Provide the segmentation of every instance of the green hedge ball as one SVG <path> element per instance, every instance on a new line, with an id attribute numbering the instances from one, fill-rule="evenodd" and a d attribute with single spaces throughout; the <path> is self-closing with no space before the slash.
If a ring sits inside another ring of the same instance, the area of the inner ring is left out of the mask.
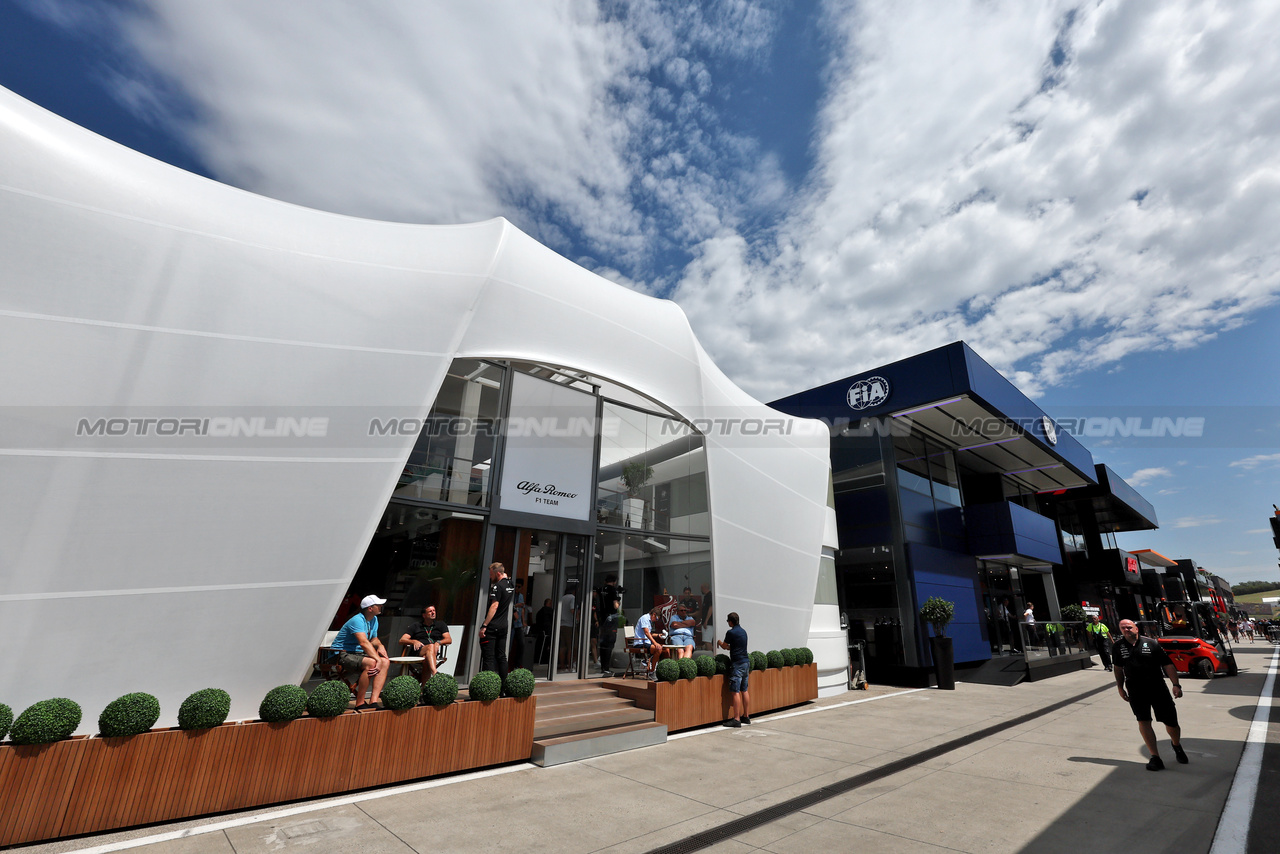
<path id="1" fill-rule="evenodd" d="M 339 680 L 330 680 L 321 683 L 312 692 L 306 703 L 306 710 L 309 715 L 318 718 L 332 718 L 340 715 L 347 710 L 351 696 L 346 684 Z"/>
<path id="2" fill-rule="evenodd" d="M 214 688 L 207 688 L 195 691 L 183 701 L 178 713 L 178 727 L 183 730 L 191 730 L 206 729 L 218 726 L 225 722 L 230 710 L 230 695 L 225 690 Z"/>
<path id="3" fill-rule="evenodd" d="M 99 734 L 104 738 L 132 736 L 150 731 L 160 717 L 160 707 L 158 699 L 154 696 L 143 692 L 136 692 L 124 695 L 109 703 L 100 715 L 98 721 Z"/>
<path id="4" fill-rule="evenodd" d="M 756 671 L 763 671 L 768 667 L 766 654 L 755 650 L 749 654 L 751 665 L 751 670 Z"/>
<path id="5" fill-rule="evenodd" d="M 788 648 L 780 650 L 784 666 L 789 667 L 797 664 L 797 653 L 795 649 Z"/>
<path id="6" fill-rule="evenodd" d="M 676 661 L 679 671 L 680 678 L 687 680 L 692 680 L 697 677 L 698 671 L 696 663 L 690 658 L 683 658 Z"/>
<path id="7" fill-rule="evenodd" d="M 285 722 L 297 719 L 306 711 L 308 698 L 306 692 L 300 686 L 288 684 L 273 688 L 266 694 L 259 707 L 259 718 L 266 722 Z"/>
<path id="8" fill-rule="evenodd" d="M 675 683 L 680 677 L 680 669 L 675 660 L 669 659 L 662 659 L 656 666 L 655 673 L 658 680 L 671 683 Z"/>
<path id="9" fill-rule="evenodd" d="M 502 688 L 502 680 L 496 672 L 488 671 L 483 671 L 473 676 L 470 682 L 468 690 L 470 699 L 485 702 L 495 700 L 500 697 Z"/>
<path id="10" fill-rule="evenodd" d="M 422 695 L 422 687 L 416 678 L 406 674 L 392 679 L 385 685 L 381 695 L 381 700 L 385 709 L 396 710 L 402 710 L 412 708 L 418 704 Z"/>
<path id="11" fill-rule="evenodd" d="M 715 661 L 715 673 L 719 675 L 727 675 L 731 664 L 731 660 L 729 656 L 725 654 L 717 654 L 714 659 Z"/>
<path id="12" fill-rule="evenodd" d="M 459 693 L 459 687 L 455 677 L 445 673 L 437 673 L 428 679 L 424 687 L 424 694 L 431 705 L 438 708 L 445 707 L 455 702 Z"/>
<path id="13" fill-rule="evenodd" d="M 814 663 L 814 655 L 811 649 L 806 647 L 797 651 L 801 654 L 801 660 L 799 663 L 807 665 Z"/>
<path id="14" fill-rule="evenodd" d="M 534 691 L 536 682 L 535 677 L 529 669 L 519 668 L 509 673 L 503 685 L 503 695 L 515 698 L 525 698 L 531 696 Z"/>
<path id="15" fill-rule="evenodd" d="M 692 659 L 695 663 L 698 676 L 705 677 L 714 676 L 717 672 L 718 668 L 716 659 L 708 655 L 703 655 Z"/>
<path id="16" fill-rule="evenodd" d="M 82 711 L 79 705 L 66 698 L 52 698 L 34 703 L 20 714 L 13 724 L 10 733 L 10 738 L 15 745 L 34 745 L 51 743 L 68 738 L 80 724 L 82 717 Z"/>
<path id="17" fill-rule="evenodd" d="M 779 650 L 771 650 L 766 653 L 767 666 L 771 669 L 781 669 L 784 665 L 784 660 Z"/>

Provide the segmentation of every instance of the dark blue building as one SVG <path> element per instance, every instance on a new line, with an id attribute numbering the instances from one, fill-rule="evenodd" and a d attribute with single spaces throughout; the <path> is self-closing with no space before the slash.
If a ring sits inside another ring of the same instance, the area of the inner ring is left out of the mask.
<path id="1" fill-rule="evenodd" d="M 772 406 L 789 414 L 822 419 L 831 425 L 833 486 L 840 541 L 837 568 L 842 608 L 849 620 L 851 638 L 867 640 L 871 674 L 883 681 L 923 685 L 931 667 L 927 628 L 917 617 L 920 604 L 935 594 L 955 603 L 955 618 L 950 628 L 957 664 L 983 662 L 1018 645 L 1007 618 L 1018 619 L 1030 603 L 1039 621 L 1060 619 L 1060 604 L 1080 600 L 1075 577 L 1054 578 L 1067 566 L 1063 543 L 1086 548 L 1084 530 L 1096 539 L 1094 555 L 1115 547 L 1114 532 L 1100 534 L 1093 510 L 1118 517 L 1114 530 L 1127 530 L 1155 519 L 1149 505 L 1113 474 L 1103 486 L 1090 452 L 963 342 L 956 343 L 772 402 Z M 1065 506 L 1073 513 L 1065 536 L 1057 512 Z M 1064 506 L 1066 496 L 1081 497 Z"/>

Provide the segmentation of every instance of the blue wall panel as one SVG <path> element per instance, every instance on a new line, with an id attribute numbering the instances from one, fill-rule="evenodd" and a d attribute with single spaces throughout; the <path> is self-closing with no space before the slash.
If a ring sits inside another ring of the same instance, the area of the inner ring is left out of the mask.
<path id="1" fill-rule="evenodd" d="M 955 616 L 947 631 L 948 636 L 953 638 L 954 656 L 957 662 L 984 661 L 991 658 L 990 644 L 985 636 L 986 617 L 981 608 L 976 562 L 972 556 L 909 542 L 907 546 L 907 561 L 915 597 L 918 618 L 918 607 L 931 596 L 938 596 L 954 603 Z M 926 627 L 921 636 L 921 660 L 931 662 Z"/>

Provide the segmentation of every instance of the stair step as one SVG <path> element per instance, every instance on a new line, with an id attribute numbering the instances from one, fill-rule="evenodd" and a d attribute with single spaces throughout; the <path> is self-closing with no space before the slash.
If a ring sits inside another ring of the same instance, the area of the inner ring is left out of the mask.
<path id="1" fill-rule="evenodd" d="M 574 713 L 575 710 L 600 705 L 613 705 L 618 703 L 629 704 L 633 702 L 630 698 L 619 697 L 616 693 L 603 694 L 584 696 L 575 696 L 572 700 L 543 703 L 542 699 L 538 701 L 539 711 L 551 714 Z"/>
<path id="2" fill-rule="evenodd" d="M 638 709 L 633 706 L 590 715 L 581 715 L 536 722 L 533 735 L 535 740 L 556 736 L 587 732 L 636 723 L 652 722 L 655 714 L 649 710 Z"/>
<path id="3" fill-rule="evenodd" d="M 667 730 L 665 725 L 652 722 L 645 722 L 612 727 L 591 732 L 539 739 L 535 739 L 531 759 L 533 763 L 544 767 L 663 743 L 667 740 Z"/>
<path id="4" fill-rule="evenodd" d="M 552 707 L 575 704 L 605 698 L 613 698 L 619 696 L 617 691 L 604 689 L 599 689 L 594 691 L 584 692 L 567 692 L 549 695 L 538 695 L 537 703 L 541 707 Z"/>

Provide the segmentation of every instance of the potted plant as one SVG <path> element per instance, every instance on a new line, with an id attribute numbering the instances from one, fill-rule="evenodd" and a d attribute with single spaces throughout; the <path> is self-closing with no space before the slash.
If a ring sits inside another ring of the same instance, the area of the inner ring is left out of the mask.
<path id="1" fill-rule="evenodd" d="M 920 609 L 920 617 L 934 629 L 934 635 L 930 640 L 938 688 L 946 690 L 954 690 L 955 685 L 954 674 L 954 652 L 951 638 L 945 635 L 946 628 L 954 616 L 954 603 L 936 596 L 928 599 Z"/>
<path id="2" fill-rule="evenodd" d="M 626 464 L 623 468 L 620 479 L 629 497 L 623 500 L 624 510 L 624 526 L 638 528 L 644 527 L 644 501 L 639 497 L 644 486 L 653 476 L 653 469 L 642 461 L 637 460 Z"/>

